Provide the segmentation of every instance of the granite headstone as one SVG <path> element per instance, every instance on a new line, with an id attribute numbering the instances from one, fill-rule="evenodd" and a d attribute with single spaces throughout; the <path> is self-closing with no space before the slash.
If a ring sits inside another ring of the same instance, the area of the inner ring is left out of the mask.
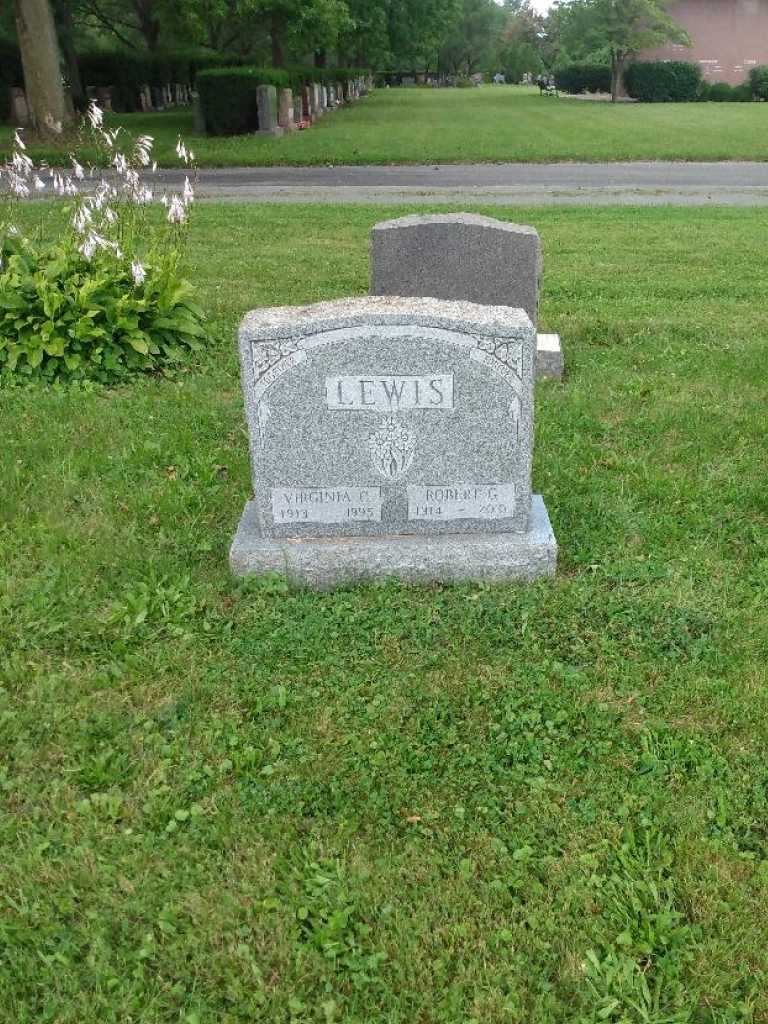
<path id="1" fill-rule="evenodd" d="M 258 85 L 256 91 L 258 118 L 258 135 L 279 136 L 283 134 L 283 130 L 278 124 L 277 89 L 271 85 Z"/>
<path id="2" fill-rule="evenodd" d="M 238 335 L 251 454 L 253 497 L 247 504 L 229 556 L 235 573 L 283 572 L 299 582 L 324 587 L 362 578 L 390 575 L 412 580 L 533 578 L 555 572 L 556 546 L 542 498 L 531 494 L 535 331 L 524 310 L 418 298 L 363 298 L 310 306 L 254 310 L 245 316 Z"/>
<path id="3" fill-rule="evenodd" d="M 413 215 L 377 223 L 371 231 L 371 293 L 375 295 L 430 296 L 438 298 L 523 308 L 533 323 L 537 324 L 542 264 L 541 243 L 535 228 L 472 214 Z M 562 355 L 558 362 L 559 337 L 549 335 L 547 352 L 537 359 L 537 376 L 562 377 Z M 551 351 L 556 341 L 557 351 Z"/>

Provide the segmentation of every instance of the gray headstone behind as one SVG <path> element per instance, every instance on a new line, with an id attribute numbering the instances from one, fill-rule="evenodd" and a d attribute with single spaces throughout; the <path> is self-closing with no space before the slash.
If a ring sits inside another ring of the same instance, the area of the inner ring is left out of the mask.
<path id="1" fill-rule="evenodd" d="M 371 231 L 371 295 L 424 296 L 489 305 L 523 308 L 536 326 L 542 261 L 540 239 L 535 227 L 513 224 L 474 214 L 460 213 L 403 217 L 378 223 Z"/>

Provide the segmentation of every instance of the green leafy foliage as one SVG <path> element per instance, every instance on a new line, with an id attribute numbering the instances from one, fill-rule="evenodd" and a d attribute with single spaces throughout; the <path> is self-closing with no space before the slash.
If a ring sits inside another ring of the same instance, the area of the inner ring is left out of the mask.
<path id="1" fill-rule="evenodd" d="M 640 61 L 629 66 L 624 75 L 624 82 L 628 93 L 632 98 L 645 102 L 692 102 L 696 100 L 702 87 L 702 73 L 698 64 L 680 61 Z"/>
<path id="2" fill-rule="evenodd" d="M 756 99 L 768 100 L 768 65 L 759 65 L 750 69 L 748 81 L 752 94 Z"/>
<path id="3" fill-rule="evenodd" d="M 611 85 L 611 69 L 607 65 L 591 63 L 574 63 L 560 68 L 555 71 L 555 81 L 558 89 L 569 94 L 609 92 Z"/>
<path id="4" fill-rule="evenodd" d="M 131 373 L 153 371 L 177 365 L 200 348 L 206 336 L 203 312 L 191 299 L 192 287 L 167 266 L 149 264 L 144 268 L 146 276 L 140 284 L 134 283 L 129 262 L 102 253 L 88 260 L 73 246 L 61 243 L 38 245 L 20 236 L 9 236 L 0 247 L 0 376 L 37 377 L 47 380 L 89 379 L 111 384 Z"/>

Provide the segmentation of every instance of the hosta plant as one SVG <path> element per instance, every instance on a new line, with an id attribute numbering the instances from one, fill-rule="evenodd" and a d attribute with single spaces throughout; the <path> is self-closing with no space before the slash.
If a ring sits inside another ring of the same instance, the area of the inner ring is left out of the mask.
<path id="1" fill-rule="evenodd" d="M 151 164 L 152 138 L 141 135 L 125 153 L 118 145 L 119 132 L 104 129 L 101 111 L 93 104 L 88 112 L 89 127 L 109 154 L 112 171 L 98 182 L 89 181 L 82 166 L 73 157 L 71 174 L 36 167 L 26 155 L 22 138 L 17 132 L 12 159 L 0 170 L 4 193 L 0 223 L 0 378 L 89 379 L 111 384 L 134 372 L 156 371 L 182 362 L 205 342 L 204 314 L 192 300 L 192 288 L 180 275 L 179 268 L 193 191 L 188 175 L 181 194 L 156 197 L 142 179 L 141 171 Z M 64 200 L 67 212 L 66 228 L 52 239 L 28 237 L 16 225 L 15 206 L 46 190 Z M 188 165 L 193 157 L 180 141 L 176 153 Z M 152 216 L 152 207 L 160 203 L 164 208 L 163 217 Z"/>

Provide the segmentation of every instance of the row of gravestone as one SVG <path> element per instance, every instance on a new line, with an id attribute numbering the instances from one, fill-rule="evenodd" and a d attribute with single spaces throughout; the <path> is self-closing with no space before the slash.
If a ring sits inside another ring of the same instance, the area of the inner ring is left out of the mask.
<path id="1" fill-rule="evenodd" d="M 244 317 L 238 337 L 250 445 L 253 497 L 247 503 L 230 551 L 230 565 L 236 574 L 279 572 L 300 583 L 321 587 L 390 575 L 413 581 L 530 579 L 555 573 L 557 546 L 543 499 L 531 489 L 534 418 L 534 377 L 563 375 L 558 336 L 536 335 L 542 260 L 536 229 L 467 214 L 401 218 L 376 225 L 371 234 L 371 297 L 307 306 L 253 310 Z"/>
<path id="2" fill-rule="evenodd" d="M 174 83 L 169 83 L 163 86 L 152 86 L 146 85 L 141 88 L 138 95 L 138 108 L 143 112 L 161 111 L 174 106 L 191 104 L 193 97 L 191 86 Z M 13 125 L 23 128 L 31 126 L 31 116 L 24 89 L 12 86 L 9 90 L 9 102 L 10 120 Z M 109 111 L 113 110 L 112 97 L 112 89 L 108 87 L 89 87 L 85 90 L 88 99 L 96 102 L 102 110 Z"/>
<path id="3" fill-rule="evenodd" d="M 369 92 L 372 83 L 367 76 L 356 78 L 329 84 L 309 83 L 297 90 L 285 89 L 276 90 L 274 86 L 262 85 L 257 88 L 258 134 L 278 136 L 284 132 L 311 125 L 328 111 L 347 103 L 352 103 Z M 205 131 L 205 123 L 196 95 L 188 85 L 169 83 L 162 86 L 145 85 L 138 91 L 137 106 L 143 112 L 162 111 L 174 106 L 194 103 L 195 131 Z M 10 122 L 19 127 L 29 127 L 30 113 L 24 89 L 12 86 L 9 91 Z M 113 110 L 111 87 L 90 87 L 86 90 L 89 100 L 95 100 L 104 111 Z"/>
<path id="4" fill-rule="evenodd" d="M 274 85 L 259 85 L 256 89 L 256 97 L 258 128 L 254 135 L 278 137 L 286 132 L 309 127 L 327 112 L 346 104 L 353 103 L 368 93 L 372 84 L 368 77 L 361 77 L 328 84 L 310 82 L 295 90 L 288 88 L 277 89 Z M 196 99 L 194 129 L 200 132 L 206 132 L 205 116 L 200 103 Z"/>

